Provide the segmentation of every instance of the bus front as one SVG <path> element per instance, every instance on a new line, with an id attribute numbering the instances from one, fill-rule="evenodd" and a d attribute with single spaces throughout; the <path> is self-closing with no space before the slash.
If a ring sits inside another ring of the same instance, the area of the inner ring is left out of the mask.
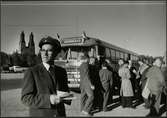
<path id="1" fill-rule="evenodd" d="M 85 54 L 83 53 L 88 53 L 90 55 L 94 55 L 95 53 L 95 47 L 88 41 L 83 41 L 85 40 L 81 37 L 73 37 L 69 38 L 65 38 L 61 40 L 61 44 L 62 48 L 61 52 L 59 53 L 55 60 L 55 65 L 61 66 L 62 67 L 66 69 L 68 78 L 68 86 L 71 88 L 79 88 L 80 84 L 80 73 L 79 69 L 82 62 L 81 58 L 80 57 Z"/>

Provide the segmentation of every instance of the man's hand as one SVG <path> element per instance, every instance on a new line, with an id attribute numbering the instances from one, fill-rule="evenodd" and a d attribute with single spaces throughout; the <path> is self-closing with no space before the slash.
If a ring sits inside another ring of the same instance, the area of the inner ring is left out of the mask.
<path id="1" fill-rule="evenodd" d="M 142 85 L 142 82 L 140 80 L 139 85 Z"/>
<path id="2" fill-rule="evenodd" d="M 95 88 L 95 86 L 93 85 L 91 85 L 91 89 L 94 90 Z"/>
<path id="3" fill-rule="evenodd" d="M 61 97 L 54 94 L 50 95 L 50 100 L 51 104 L 57 104 L 61 102 Z"/>

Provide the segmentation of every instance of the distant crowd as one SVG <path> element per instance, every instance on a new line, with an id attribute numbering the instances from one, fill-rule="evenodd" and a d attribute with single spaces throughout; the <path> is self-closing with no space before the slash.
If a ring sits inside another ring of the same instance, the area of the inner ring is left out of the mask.
<path id="1" fill-rule="evenodd" d="M 137 107 L 133 103 L 133 99 L 137 99 L 138 104 L 140 104 L 144 102 L 144 105 L 145 109 L 150 109 L 150 113 L 146 116 L 156 116 L 160 115 L 159 111 L 161 102 L 161 96 L 165 97 L 166 94 L 167 96 L 167 80 L 165 80 L 165 73 L 167 72 L 163 72 L 162 68 L 163 60 L 160 59 L 162 58 L 156 58 L 152 64 L 147 64 L 145 60 L 143 59 L 139 59 L 137 63 L 138 63 L 139 67 L 137 68 L 132 61 L 133 60 L 127 60 L 119 59 L 118 62 L 119 68 L 117 72 L 113 69 L 112 64 L 108 59 L 105 59 L 99 60 L 93 57 L 90 57 L 87 55 L 80 57 L 84 60 L 80 67 L 80 71 L 81 79 L 80 83 L 81 95 L 81 113 L 87 116 L 91 116 L 93 115 L 93 111 L 97 109 L 101 112 L 101 110 L 105 112 L 111 110 L 107 106 L 112 99 L 116 89 L 115 88 L 116 83 L 117 85 L 119 98 L 122 108 L 124 108 L 128 107 L 134 109 Z M 114 75 L 117 74 L 117 76 Z"/>

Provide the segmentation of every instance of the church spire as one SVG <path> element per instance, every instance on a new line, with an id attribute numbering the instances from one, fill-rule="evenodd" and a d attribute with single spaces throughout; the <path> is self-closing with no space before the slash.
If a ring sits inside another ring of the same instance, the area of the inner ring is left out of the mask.
<path id="1" fill-rule="evenodd" d="M 29 41 L 28 46 L 32 52 L 32 54 L 35 54 L 35 49 L 34 36 L 32 32 L 31 33 L 29 37 Z"/>
<path id="2" fill-rule="evenodd" d="M 19 48 L 21 54 L 26 47 L 25 36 L 24 31 L 22 31 L 20 35 L 20 39 L 19 46 L 20 50 Z"/>

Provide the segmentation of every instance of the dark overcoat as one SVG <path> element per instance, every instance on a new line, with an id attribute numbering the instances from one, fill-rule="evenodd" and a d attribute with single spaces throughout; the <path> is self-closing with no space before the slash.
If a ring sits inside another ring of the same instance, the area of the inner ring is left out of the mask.
<path id="1" fill-rule="evenodd" d="M 92 84 L 93 86 L 93 80 L 91 80 L 90 75 L 90 70 L 88 62 L 83 62 L 80 66 L 80 79 L 81 77 L 80 81 L 80 85 L 81 89 L 83 88 L 88 89 L 92 89 L 90 88 Z"/>
<path id="2" fill-rule="evenodd" d="M 104 90 L 106 91 L 110 90 L 109 89 L 113 84 L 112 72 L 107 69 L 101 69 L 99 73 L 100 79 L 101 82 Z"/>
<path id="3" fill-rule="evenodd" d="M 58 103 L 60 104 L 55 105 L 51 105 L 50 100 L 50 95 L 52 94 L 56 94 L 57 89 L 58 90 L 67 92 L 68 90 L 67 79 L 67 75 L 65 69 L 62 68 L 57 66 L 54 66 L 55 76 L 55 78 L 52 78 L 49 74 L 49 73 L 43 65 L 44 64 L 39 64 L 35 66 L 30 68 L 25 72 L 22 89 L 21 94 L 21 102 L 29 107 L 29 110 L 30 116 L 45 116 L 49 117 L 58 116 L 65 116 L 65 107 L 63 102 Z"/>

